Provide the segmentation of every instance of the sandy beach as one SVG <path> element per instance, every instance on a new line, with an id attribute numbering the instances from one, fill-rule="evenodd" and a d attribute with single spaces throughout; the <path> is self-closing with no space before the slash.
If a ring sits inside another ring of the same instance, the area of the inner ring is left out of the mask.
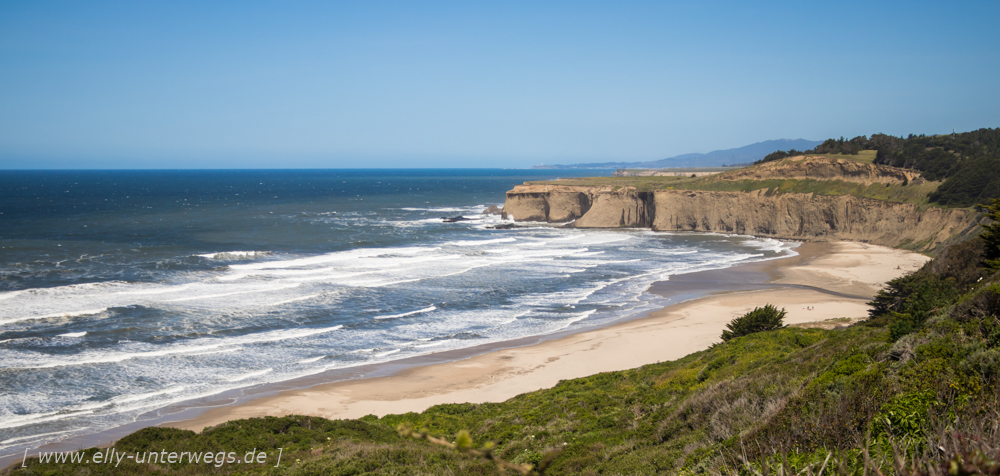
<path id="1" fill-rule="evenodd" d="M 193 419 L 163 425 L 198 431 L 230 420 L 264 416 L 311 415 L 334 419 L 422 411 L 435 404 L 471 402 L 499 402 L 526 392 L 554 386 L 558 381 L 680 358 L 720 341 L 719 335 L 730 320 L 768 302 L 787 310 L 786 325 L 808 325 L 841 318 L 855 320 L 867 317 L 867 302 L 887 280 L 916 270 L 930 258 L 916 253 L 854 242 L 829 243 L 804 243 L 797 249 L 800 255 L 756 264 L 756 272 L 768 272 L 773 288 L 718 293 L 673 305 L 640 318 L 527 346 L 494 351 L 455 361 L 409 368 L 390 376 L 328 383 L 301 390 L 290 390 L 235 405 L 214 408 Z M 655 284 L 651 292 L 671 286 L 670 282 Z M 846 321 L 836 320 L 825 325 L 835 325 Z"/>

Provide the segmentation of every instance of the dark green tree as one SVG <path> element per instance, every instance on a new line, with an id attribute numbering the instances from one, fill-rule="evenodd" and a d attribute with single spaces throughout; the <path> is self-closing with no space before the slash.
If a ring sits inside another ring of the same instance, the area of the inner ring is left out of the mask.
<path id="1" fill-rule="evenodd" d="M 989 267 L 995 269 L 1000 268 L 1000 199 L 993 198 L 990 205 L 983 205 L 986 217 L 993 221 L 989 224 L 982 224 L 983 231 L 981 235 L 982 239 L 986 242 L 985 257 L 985 264 Z"/>
<path id="2" fill-rule="evenodd" d="M 721 338 L 726 341 L 753 333 L 777 329 L 783 327 L 783 319 L 786 314 L 785 308 L 778 310 L 775 306 L 768 304 L 762 308 L 758 307 L 742 316 L 734 319 L 727 325 L 728 330 L 723 331 Z"/>

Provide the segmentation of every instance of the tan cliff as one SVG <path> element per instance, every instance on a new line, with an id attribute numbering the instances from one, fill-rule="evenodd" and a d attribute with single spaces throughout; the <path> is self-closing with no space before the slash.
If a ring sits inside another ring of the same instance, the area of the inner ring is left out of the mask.
<path id="1" fill-rule="evenodd" d="M 869 185 L 875 183 L 899 184 L 912 182 L 920 177 L 919 172 L 888 166 L 862 163 L 850 160 L 808 156 L 798 156 L 779 161 L 771 162 L 727 172 L 717 178 L 724 180 L 810 179 L 815 180 L 837 180 Z"/>
<path id="2" fill-rule="evenodd" d="M 734 233 L 788 239 L 825 241 L 830 240 L 853 240 L 928 252 L 956 236 L 963 236 L 975 231 L 979 218 L 977 213 L 965 209 L 920 208 L 912 204 L 891 202 L 848 195 L 833 196 L 793 193 L 770 193 L 765 189 L 748 192 L 664 190 L 643 192 L 627 188 L 523 184 L 507 192 L 503 215 L 517 221 L 572 222 L 569 226 L 585 228 L 640 227 L 661 231 L 694 231 Z"/>

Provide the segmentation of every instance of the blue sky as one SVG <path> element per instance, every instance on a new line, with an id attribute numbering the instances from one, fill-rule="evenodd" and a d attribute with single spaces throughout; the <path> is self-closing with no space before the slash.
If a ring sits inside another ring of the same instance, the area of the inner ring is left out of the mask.
<path id="1" fill-rule="evenodd" d="M 0 168 L 525 167 L 541 163 L 654 160 L 684 153 L 724 149 L 776 138 L 822 139 L 882 132 L 895 135 L 940 133 L 1000 126 L 1000 27 L 1000 2 L 608 2 L 166 2 L 52 2 L 0 1 Z"/>

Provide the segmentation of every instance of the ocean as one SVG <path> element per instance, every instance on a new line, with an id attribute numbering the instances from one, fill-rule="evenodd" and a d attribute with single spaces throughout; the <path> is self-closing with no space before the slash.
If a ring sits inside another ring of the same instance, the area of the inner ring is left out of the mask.
<path id="1" fill-rule="evenodd" d="M 491 229 L 503 219 L 479 213 L 489 205 L 502 205 L 505 191 L 526 180 L 595 175 L 595 171 L 457 169 L 425 170 L 349 170 L 105 171 L 0 171 L 0 458 L 19 455 L 25 449 L 160 417 L 159 410 L 223 393 L 294 380 L 325 372 L 522 338 L 584 329 L 639 315 L 667 304 L 668 300 L 646 292 L 650 285 L 676 274 L 715 269 L 788 255 L 793 245 L 775 240 L 733 235 L 658 232 L 630 229 L 583 230 L 523 222 L 515 229 Z M 444 223 L 442 216 L 469 219 Z"/>

